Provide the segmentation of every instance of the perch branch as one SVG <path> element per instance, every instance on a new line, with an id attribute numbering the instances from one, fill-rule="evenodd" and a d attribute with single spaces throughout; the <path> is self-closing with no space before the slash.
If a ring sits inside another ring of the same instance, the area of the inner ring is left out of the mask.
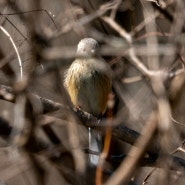
<path id="1" fill-rule="evenodd" d="M 132 145 L 134 144 L 136 140 L 140 135 L 139 133 L 125 126 L 121 126 L 120 127 L 121 123 L 114 123 L 113 119 L 112 122 L 111 126 L 113 126 L 113 135 L 123 141 L 128 143 Z M 97 118 L 86 112 L 84 112 L 78 109 L 74 108 L 73 111 L 81 121 L 82 124 L 87 127 L 92 127 L 96 129 L 101 129 L 102 131 L 106 129 L 107 122 L 103 120 L 98 120 Z M 40 104 L 42 105 L 42 109 L 40 113 L 41 114 L 46 114 L 55 111 L 60 110 L 71 111 L 72 109 L 69 107 L 53 101 L 39 96 L 35 94 L 31 93 L 31 95 L 29 95 L 34 97 L 38 103 L 36 104 Z M 15 95 L 11 87 L 3 85 L 0 85 L 0 99 L 14 103 L 15 101 Z M 150 145 L 148 149 L 149 151 L 150 152 L 155 152 L 159 151 L 158 143 L 157 145 L 153 143 L 151 147 Z M 7 97 L 11 97 L 12 98 L 7 98 Z"/>

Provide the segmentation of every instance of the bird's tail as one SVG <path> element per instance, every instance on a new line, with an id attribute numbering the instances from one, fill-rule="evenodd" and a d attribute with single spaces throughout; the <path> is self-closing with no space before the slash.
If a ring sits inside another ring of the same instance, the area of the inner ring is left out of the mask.
<path id="1" fill-rule="evenodd" d="M 89 155 L 89 160 L 90 164 L 95 165 L 97 165 L 99 160 L 99 156 L 102 150 L 102 139 L 101 134 L 100 132 L 96 130 L 91 130 L 93 129 L 89 128 L 89 150 L 92 151 L 96 152 L 97 154 L 98 155 L 90 154 Z"/>

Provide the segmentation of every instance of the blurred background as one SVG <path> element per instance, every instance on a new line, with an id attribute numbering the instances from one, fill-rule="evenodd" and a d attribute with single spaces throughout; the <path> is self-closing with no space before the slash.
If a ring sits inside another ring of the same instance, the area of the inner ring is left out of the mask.
<path id="1" fill-rule="evenodd" d="M 114 106 L 110 107 L 112 121 L 116 128 L 130 128 L 129 133 L 118 133 L 113 125 L 111 146 L 103 174 L 103 183 L 108 182 L 112 174 L 116 173 L 125 155 L 127 155 L 139 134 L 141 133 L 152 113 L 156 108 L 161 97 L 168 103 L 170 109 L 165 111 L 169 120 L 167 126 L 162 125 L 164 120 L 160 120 L 159 127 L 153 137 L 153 141 L 160 145 L 161 150 L 156 150 L 152 154 L 146 150 L 144 158 L 151 157 L 151 162 L 137 165 L 127 180 L 128 184 L 144 184 L 147 176 L 151 170 L 155 169 L 147 180 L 148 184 L 184 184 L 185 155 L 183 147 L 183 142 L 185 138 L 185 130 L 184 77 L 185 17 L 184 12 L 185 4 L 183 0 L 150 1 L 144 0 L 90 0 L 86 1 L 78 0 L 40 0 L 34 1 L 14 0 L 1 0 L 0 5 L 0 98 L 0 147 L 0 184 L 15 185 L 27 184 L 31 185 L 42 184 L 78 184 L 95 184 L 97 168 L 88 165 L 88 128 L 71 109 L 72 105 L 63 86 L 63 80 L 66 70 L 74 60 L 77 44 L 82 38 L 91 37 L 97 40 L 101 44 L 99 52 L 112 69 L 113 85 L 113 93 L 112 100 Z M 160 98 L 156 95 L 150 80 L 131 59 L 128 52 L 132 46 L 135 50 L 135 54 L 148 70 L 156 73 L 163 70 L 168 77 L 164 84 L 165 92 Z M 171 154 L 170 157 L 177 157 L 181 164 L 176 163 L 175 171 L 168 160 L 161 162 L 164 153 Z M 128 35 L 132 40 L 131 44 L 123 35 Z M 107 112 L 104 116 L 105 124 L 109 119 Z M 107 16 L 113 23 L 104 21 Z M 18 59 L 18 54 L 21 58 L 21 67 Z M 115 23 L 120 26 L 116 31 Z M 114 155 L 119 160 L 112 160 Z M 15 51 L 15 45 L 18 51 L 17 55 Z M 182 150 L 174 151 L 180 147 Z M 160 135 L 165 135 L 165 139 Z"/>

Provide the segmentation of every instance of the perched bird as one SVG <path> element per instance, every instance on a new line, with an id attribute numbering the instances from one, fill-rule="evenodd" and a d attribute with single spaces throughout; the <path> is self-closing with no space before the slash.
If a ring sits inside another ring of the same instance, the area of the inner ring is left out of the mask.
<path id="1" fill-rule="evenodd" d="M 99 117 L 105 113 L 107 104 L 108 96 L 111 90 L 111 85 L 112 85 L 110 69 L 109 65 L 99 56 L 96 55 L 96 51 L 98 50 L 99 46 L 98 42 L 91 38 L 83 38 L 79 43 L 77 47 L 77 55 L 83 55 L 87 56 L 75 59 L 65 74 L 64 85 L 69 95 L 74 106 L 79 107 L 83 110 L 97 117 Z M 89 129 L 89 149 L 97 152 L 101 152 L 102 146 L 101 136 L 99 132 L 90 128 Z M 91 164 L 97 165 L 99 158 L 98 156 L 89 154 L 89 159 Z"/>

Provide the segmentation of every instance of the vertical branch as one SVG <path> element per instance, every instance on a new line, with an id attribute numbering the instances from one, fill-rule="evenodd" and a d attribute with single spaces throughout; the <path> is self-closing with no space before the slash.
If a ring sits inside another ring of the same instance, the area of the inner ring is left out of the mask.
<path id="1" fill-rule="evenodd" d="M 185 15 L 184 11 L 185 7 L 185 2 L 182 0 L 176 0 L 176 5 L 175 14 L 172 26 L 171 27 L 171 33 L 176 35 L 177 37 L 180 34 L 183 29 L 185 29 L 185 22 L 184 24 L 185 19 Z"/>
<path id="2" fill-rule="evenodd" d="M 147 37 L 146 40 L 146 44 L 148 49 L 150 50 L 151 46 L 153 48 L 153 52 L 154 52 L 152 56 L 146 52 L 148 60 L 149 68 L 153 70 L 157 70 L 159 69 L 159 65 L 158 50 L 158 44 L 157 37 L 155 36 L 153 37 Z M 143 6 L 143 12 L 144 16 L 145 28 L 147 33 L 154 32 L 156 32 L 156 30 L 155 15 L 152 6 L 151 7 L 149 3 L 145 3 L 145 1 L 143 0 L 139 0 L 142 2 Z M 150 24 L 147 24 L 147 18 L 152 15 L 152 19 L 150 20 Z"/>
<path id="3" fill-rule="evenodd" d="M 22 141 L 24 140 L 22 136 L 23 136 L 23 130 L 25 127 L 25 112 L 26 96 L 23 94 L 19 94 L 21 95 L 17 95 L 15 103 L 14 114 L 14 120 L 13 129 L 10 136 L 10 144 L 12 144 L 15 148 L 19 147 L 23 145 Z"/>
<path id="4" fill-rule="evenodd" d="M 171 112 L 169 103 L 166 97 L 165 86 L 165 84 L 167 76 L 163 75 L 165 74 L 165 72 L 159 73 L 161 72 L 153 71 L 153 73 L 151 76 L 151 85 L 153 89 L 155 94 L 156 94 L 157 98 L 156 102 L 158 107 L 160 117 L 161 118 L 159 119 L 164 121 L 160 122 L 162 121 L 159 122 L 159 128 L 167 130 L 169 129 L 170 120 L 169 116 L 171 113 L 169 112 Z M 154 51 L 153 57 L 148 54 L 147 55 L 148 59 L 148 63 L 152 71 L 153 70 L 159 70 L 160 65 L 159 63 L 159 59 L 158 52 L 159 54 L 158 47 L 159 49 L 158 43 L 156 35 L 155 37 L 148 37 L 146 38 L 147 48 L 149 49 L 152 47 Z M 147 17 L 152 14 L 154 18 L 154 13 L 152 8 L 149 3 L 146 3 L 142 0 L 140 1 L 142 2 L 144 7 L 143 10 L 144 17 L 144 21 L 147 20 Z M 156 32 L 156 26 L 155 19 L 154 19 L 152 20 L 151 20 L 149 25 L 147 24 L 145 24 L 146 32 L 152 32 L 152 31 Z"/>
<path id="5" fill-rule="evenodd" d="M 167 135 L 169 128 L 170 118 L 169 120 L 170 110 L 170 106 L 168 101 L 166 97 L 165 84 L 165 83 L 168 78 L 168 74 L 164 71 L 151 71 L 146 68 L 146 67 L 139 59 L 135 54 L 135 52 L 133 48 L 131 48 L 128 53 L 128 55 L 132 64 L 145 76 L 149 78 L 151 83 L 151 87 L 154 91 L 154 93 L 157 97 L 156 102 L 158 110 L 158 114 L 154 113 L 153 114 L 151 124 L 149 129 L 147 124 L 145 126 L 143 131 L 143 135 L 138 139 L 138 143 L 139 147 L 138 151 L 132 148 L 129 153 L 130 154 L 134 154 L 134 157 L 128 157 L 121 165 L 118 169 L 116 173 L 110 178 L 106 185 L 115 184 L 117 185 L 122 183 L 125 184 L 129 179 L 130 178 L 135 166 L 137 165 L 139 159 L 141 158 L 144 151 L 155 131 L 157 128 L 157 126 L 164 131 L 165 131 L 165 136 L 168 136 Z M 122 36 L 126 40 L 129 45 L 132 45 L 132 38 L 130 34 L 129 34 L 120 26 L 113 20 L 112 19 L 107 17 L 103 17 L 102 19 L 106 22 Z M 153 62 L 158 64 L 155 67 L 155 69 L 159 69 L 158 59 L 157 42 L 156 38 L 152 40 L 148 39 L 148 43 L 149 45 L 153 44 L 154 41 L 155 45 L 155 55 L 153 58 Z M 147 26 L 147 31 L 152 31 L 155 27 L 153 22 L 152 27 Z M 165 142 L 167 137 L 162 137 L 164 138 L 163 142 L 164 140 Z M 159 123 L 156 117 L 159 116 Z M 146 137 L 146 138 L 145 142 L 142 137 Z M 143 145 L 139 142 L 144 142 Z M 166 122 L 164 124 L 162 120 Z M 147 16 L 146 12 L 144 15 Z M 148 56 L 149 58 L 150 60 L 150 56 Z M 153 65 L 152 67 L 153 69 L 154 67 Z"/>

